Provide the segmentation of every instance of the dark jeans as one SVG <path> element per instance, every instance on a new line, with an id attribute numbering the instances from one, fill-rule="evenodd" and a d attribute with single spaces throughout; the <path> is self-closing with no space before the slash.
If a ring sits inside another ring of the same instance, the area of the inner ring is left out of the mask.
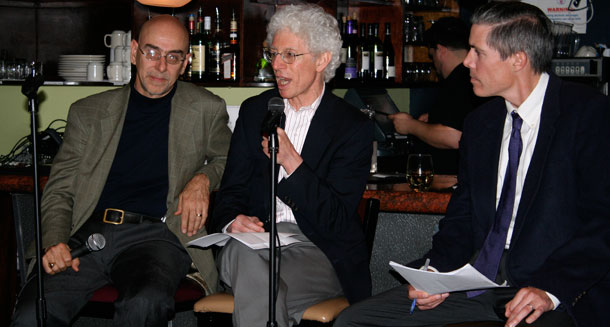
<path id="1" fill-rule="evenodd" d="M 96 221 L 89 221 L 70 239 L 69 244 L 72 249 L 81 244 L 93 232 L 102 233 L 106 239 L 106 247 L 98 252 L 94 252 L 81 257 L 79 271 L 70 269 L 55 275 L 44 274 L 44 293 L 47 309 L 47 317 L 46 326 L 68 326 L 96 290 L 107 284 L 113 284 L 119 292 L 119 297 L 115 303 L 115 311 L 114 324 L 118 326 L 166 326 L 168 321 L 174 317 L 174 295 L 181 280 L 187 274 L 191 261 L 189 255 L 165 224 L 146 222 L 138 224 L 111 225 Z M 19 294 L 13 319 L 12 326 L 36 326 L 37 280 L 35 272 Z"/>

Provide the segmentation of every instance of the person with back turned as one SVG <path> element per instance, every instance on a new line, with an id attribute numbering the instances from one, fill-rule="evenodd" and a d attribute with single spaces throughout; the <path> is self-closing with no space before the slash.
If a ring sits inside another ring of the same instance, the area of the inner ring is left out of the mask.
<path id="1" fill-rule="evenodd" d="M 270 161 L 267 136 L 261 136 L 261 127 L 266 116 L 269 100 L 275 97 L 284 104 L 285 126 L 277 129 L 279 149 L 277 155 L 279 170 L 277 192 L 277 232 L 295 233 L 300 242 L 281 248 L 276 315 L 277 326 L 291 326 L 299 322 L 306 308 L 323 300 L 344 295 L 352 304 L 371 295 L 371 285 L 367 249 L 360 219 L 356 210 L 363 193 L 369 173 L 373 138 L 373 124 L 364 114 L 333 94 L 324 86 L 333 76 L 340 62 L 341 41 L 336 19 L 316 4 L 282 6 L 272 17 L 267 28 L 267 40 L 271 47 L 264 51 L 274 70 L 277 87 L 247 100 L 242 104 L 233 134 L 225 173 L 215 200 L 213 218 L 217 230 L 235 233 L 269 231 Z M 232 239 L 221 250 L 218 257 L 219 277 L 234 295 L 233 326 L 264 327 L 268 319 L 269 274 L 268 249 L 254 250 Z"/>
<path id="2" fill-rule="evenodd" d="M 430 267 L 443 272 L 455 270 L 468 263 L 488 278 L 500 284 L 506 282 L 509 287 L 476 291 L 430 294 L 407 285 L 400 286 L 350 307 L 340 315 L 335 326 L 440 326 L 455 322 L 496 321 L 511 327 L 532 324 L 536 326 L 606 326 L 610 320 L 608 301 L 610 294 L 610 165 L 610 148 L 606 142 L 610 137 L 610 109 L 607 97 L 583 85 L 567 82 L 550 73 L 553 44 L 551 22 L 540 9 L 525 2 L 489 2 L 473 14 L 469 41 L 471 48 L 464 62 L 469 69 L 474 91 L 478 96 L 498 96 L 471 113 L 465 123 L 460 145 L 460 163 L 457 188 L 454 192 L 431 249 L 423 258 L 409 264 L 413 268 L 422 268 L 425 258 L 430 258 Z M 411 303 L 415 298 L 417 308 L 410 314 Z"/>
<path id="3" fill-rule="evenodd" d="M 433 62 L 436 71 L 442 79 L 439 86 L 438 100 L 427 111 L 416 119 L 406 113 L 399 113 L 388 116 L 393 122 L 396 131 L 401 134 L 411 134 L 424 143 L 417 142 L 415 149 L 419 152 L 430 153 L 433 157 L 435 173 L 444 174 L 457 174 L 458 160 L 458 145 L 462 132 L 464 120 L 467 114 L 487 100 L 476 96 L 473 91 L 468 69 L 462 64 L 469 50 L 468 40 L 469 28 L 465 22 L 456 17 L 443 17 L 434 23 L 424 34 L 424 39 L 428 47 L 428 53 Z"/>
<path id="4" fill-rule="evenodd" d="M 176 82 L 188 63 L 188 34 L 182 23 L 172 16 L 162 15 L 153 18 L 142 25 L 138 40 L 131 41 L 131 61 L 137 68 L 135 82 L 131 85 L 97 94 L 75 102 L 70 109 L 63 143 L 54 161 L 41 203 L 43 242 L 44 293 L 48 315 L 46 326 L 68 326 L 95 291 L 106 284 L 113 284 L 120 293 L 115 303 L 114 323 L 119 326 L 164 326 L 174 317 L 174 295 L 193 262 L 207 284 L 207 293 L 213 292 L 217 283 L 217 273 L 210 251 L 183 247 L 186 242 L 205 234 L 204 224 L 207 217 L 210 190 L 218 186 L 223 173 L 231 134 L 224 101 L 206 90 L 189 83 Z M 20 293 L 12 326 L 36 326 L 36 278 L 31 278 Z M 70 250 L 79 247 L 92 232 L 105 235 L 106 245 L 104 249 L 76 258 L 71 256 Z"/>

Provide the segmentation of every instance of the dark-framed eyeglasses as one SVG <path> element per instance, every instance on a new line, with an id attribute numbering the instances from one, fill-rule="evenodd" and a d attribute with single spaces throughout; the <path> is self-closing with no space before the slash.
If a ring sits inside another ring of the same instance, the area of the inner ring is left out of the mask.
<path id="1" fill-rule="evenodd" d="M 278 51 L 267 48 L 265 48 L 263 53 L 264 57 L 268 62 L 272 63 L 276 56 L 279 55 L 286 64 L 290 64 L 294 63 L 297 57 L 310 53 L 303 53 L 297 54 L 295 51 L 291 50 L 286 50 L 282 52 L 278 52 Z"/>
<path id="2" fill-rule="evenodd" d="M 175 65 L 180 63 L 185 60 L 184 56 L 179 53 L 171 52 L 164 55 L 162 53 L 160 50 L 152 48 L 147 48 L 144 50 L 138 46 L 138 49 L 144 56 L 147 60 L 155 61 L 159 61 L 163 56 L 165 59 L 167 64 Z"/>

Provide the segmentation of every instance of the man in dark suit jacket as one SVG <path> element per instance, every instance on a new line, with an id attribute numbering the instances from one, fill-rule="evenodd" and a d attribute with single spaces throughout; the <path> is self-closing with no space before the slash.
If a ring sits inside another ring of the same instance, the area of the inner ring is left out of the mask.
<path id="1" fill-rule="evenodd" d="M 610 150 L 608 146 L 610 113 L 607 97 L 583 86 L 562 81 L 555 76 L 545 73 L 549 69 L 553 43 L 549 21 L 537 7 L 518 2 L 499 2 L 485 5 L 474 14 L 470 39 L 471 49 L 464 63 L 469 68 L 475 93 L 480 96 L 499 96 L 472 113 L 466 120 L 460 146 L 459 182 L 427 257 L 434 268 L 440 271 L 451 271 L 471 262 L 480 270 L 478 264 L 497 222 L 494 217 L 498 201 L 502 202 L 504 173 L 508 174 L 513 123 L 522 121 L 520 132 L 522 148 L 516 172 L 514 207 L 509 210 L 509 224 L 501 242 L 499 268 L 491 278 L 501 283 L 506 281 L 511 288 L 490 290 L 478 295 L 459 292 L 430 295 L 409 285 L 400 287 L 354 306 L 344 312 L 335 326 L 397 326 L 442 325 L 447 323 L 482 320 L 505 321 L 506 326 L 514 326 L 523 321 L 540 326 L 604 326 L 610 321 L 607 305 L 610 292 Z M 409 309 L 412 299 L 417 299 L 417 309 L 410 316 Z M 411 266 L 419 268 L 424 260 L 417 260 Z"/>
<path id="2" fill-rule="evenodd" d="M 365 240 L 356 210 L 364 189 L 370 168 L 373 136 L 372 122 L 358 110 L 326 90 L 324 83 L 332 78 L 339 63 L 340 38 L 336 20 L 317 5 L 291 5 L 282 8 L 271 19 L 268 29 L 269 48 L 266 54 L 274 69 L 278 87 L 243 102 L 233 134 L 225 173 L 215 202 L 213 219 L 218 231 L 237 232 L 268 232 L 270 213 L 270 163 L 267 137 L 261 137 L 261 127 L 266 115 L 269 98 L 282 96 L 285 106 L 286 121 L 284 128 L 276 128 L 279 139 L 279 182 L 277 188 L 277 231 L 295 233 L 302 242 L 281 248 L 279 291 L 277 309 L 277 326 L 288 326 L 298 322 L 307 307 L 322 300 L 344 294 L 352 303 L 370 296 L 371 284 Z M 252 250 L 235 241 L 229 241 L 219 255 L 219 275 L 222 281 L 231 288 L 235 297 L 234 326 L 265 326 L 268 316 L 268 249 Z M 324 44 L 312 43 L 320 35 L 324 36 Z"/>

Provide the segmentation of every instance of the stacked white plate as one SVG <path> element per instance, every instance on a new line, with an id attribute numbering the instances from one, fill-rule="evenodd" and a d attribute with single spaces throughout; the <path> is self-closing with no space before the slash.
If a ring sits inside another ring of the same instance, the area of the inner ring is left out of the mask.
<path id="1" fill-rule="evenodd" d="M 87 67 L 90 62 L 96 62 L 101 63 L 103 66 L 105 62 L 105 55 L 60 55 L 58 66 L 58 75 L 63 78 L 67 81 L 87 81 Z"/>

